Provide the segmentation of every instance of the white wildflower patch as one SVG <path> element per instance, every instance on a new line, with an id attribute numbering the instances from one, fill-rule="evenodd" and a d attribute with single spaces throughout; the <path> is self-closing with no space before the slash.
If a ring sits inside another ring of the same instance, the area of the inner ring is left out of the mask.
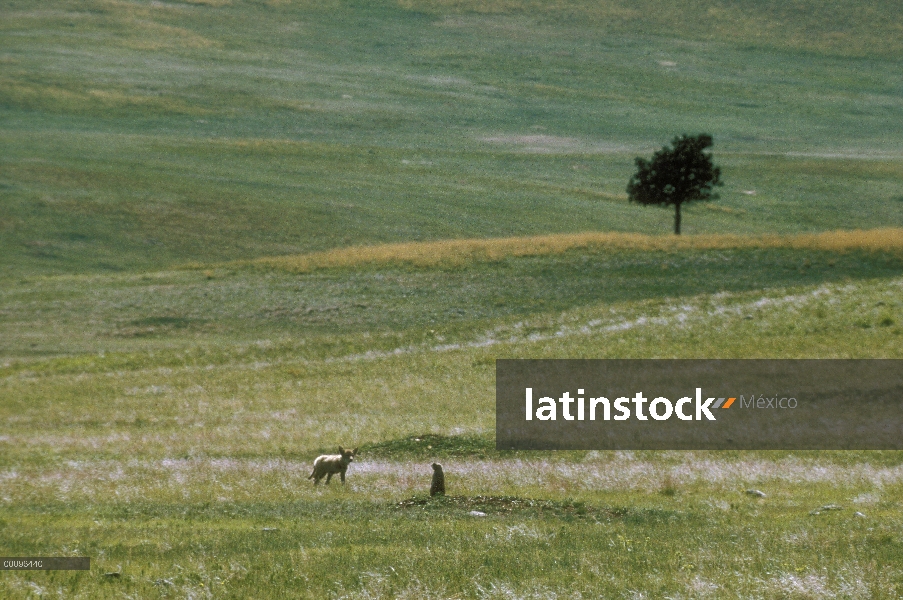
<path id="1" fill-rule="evenodd" d="M 583 491 L 634 491 L 657 493 L 665 483 L 681 488 L 702 484 L 715 495 L 708 502 L 716 509 L 729 510 L 729 501 L 741 490 L 756 486 L 767 488 L 769 482 L 793 485 L 829 484 L 838 488 L 903 484 L 903 465 L 892 466 L 816 464 L 791 458 L 773 461 L 758 459 L 722 461 L 688 453 L 678 465 L 649 460 L 616 460 L 611 452 L 612 460 L 572 462 L 544 459 L 517 459 L 495 460 L 453 459 L 442 461 L 452 495 L 465 494 L 506 493 L 518 489 L 536 487 L 568 494 Z M 214 496 L 237 501 L 264 498 L 301 498 L 334 493 L 335 485 L 313 487 L 308 480 L 311 462 L 283 459 L 196 458 L 122 461 L 107 460 L 70 462 L 65 465 L 9 468 L 0 472 L 0 478 L 4 483 L 4 502 L 14 502 L 37 496 L 64 501 L 100 501 L 113 497 L 123 501 L 188 499 L 203 500 Z M 429 489 L 431 474 L 428 461 L 396 461 L 368 459 L 364 453 L 348 467 L 346 493 L 360 493 L 379 498 L 394 498 L 398 495 L 424 493 Z"/>
<path id="2" fill-rule="evenodd" d="M 716 598 L 720 595 L 718 593 L 722 586 L 707 580 L 699 576 L 695 576 L 687 585 L 687 590 L 691 597 L 696 598 Z"/>
<path id="3" fill-rule="evenodd" d="M 881 498 L 880 494 L 872 492 L 868 492 L 859 495 L 852 499 L 853 504 L 861 504 L 866 505 L 875 504 L 880 502 Z"/>
<path id="4" fill-rule="evenodd" d="M 501 527 L 494 527 L 491 532 L 486 534 L 486 541 L 489 543 L 502 543 L 507 544 L 516 543 L 519 541 L 550 541 L 557 535 L 553 532 L 543 532 L 538 527 L 524 524 L 518 524 L 516 525 Z"/>
<path id="5" fill-rule="evenodd" d="M 793 600 L 825 600 L 837 598 L 864 599 L 872 597 L 868 584 L 858 577 L 845 573 L 839 574 L 830 580 L 827 575 L 818 573 L 805 573 L 801 574 L 785 573 L 762 581 L 762 587 L 769 593 Z"/>

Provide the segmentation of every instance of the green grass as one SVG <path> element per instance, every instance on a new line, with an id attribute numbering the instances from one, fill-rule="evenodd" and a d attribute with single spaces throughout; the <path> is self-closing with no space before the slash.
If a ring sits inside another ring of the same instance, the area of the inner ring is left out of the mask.
<path id="1" fill-rule="evenodd" d="M 0 112 L 4 124 L 0 165 L 0 278 L 30 273 L 100 272 L 165 268 L 182 262 L 224 260 L 315 251 L 355 244 L 598 230 L 669 232 L 670 213 L 625 203 L 624 189 L 638 154 L 649 154 L 681 131 L 713 133 L 717 162 L 724 168 L 723 210 L 692 209 L 685 220 L 687 232 L 790 232 L 895 226 L 903 224 L 901 130 L 899 17 L 892 3 L 824 8 L 756 2 L 739 8 L 716 2 L 687 3 L 662 12 L 631 7 L 629 19 L 613 19 L 612 3 L 565 2 L 550 6 L 493 3 L 490 16 L 477 3 L 410 7 L 389 2 L 313 4 L 94 2 L 36 10 L 30 3 L 4 2 Z"/>
<path id="2" fill-rule="evenodd" d="M 896 597 L 900 583 L 892 567 L 899 553 L 897 529 L 874 523 L 887 515 L 887 503 L 869 504 L 871 519 L 859 519 L 843 513 L 808 516 L 808 506 L 847 495 L 825 487 L 789 486 L 785 489 L 807 504 L 789 511 L 784 503 L 750 501 L 737 493 L 717 493 L 719 507 L 708 502 L 711 497 L 691 490 L 674 499 L 654 495 L 645 506 L 612 504 L 600 508 L 582 501 L 542 502 L 511 512 L 492 510 L 500 503 L 442 501 L 398 509 L 391 503 L 353 503 L 341 498 L 290 503 L 226 504 L 217 512 L 202 504 L 160 508 L 138 505 L 126 514 L 86 508 L 94 522 L 83 530 L 114 556 L 102 561 L 101 571 L 122 572 L 121 578 L 95 578 L 92 588 L 99 595 L 113 595 L 125 587 L 145 597 L 195 596 L 238 597 L 282 589 L 272 597 L 372 597 L 417 598 L 541 596 L 555 594 L 630 597 L 631 592 L 720 597 Z M 59 587 L 71 594 L 89 582 L 89 575 L 38 574 L 36 585 L 48 591 Z M 33 537 L 53 539 L 70 532 L 68 522 L 83 517 L 58 508 L 60 516 L 33 530 Z M 219 552 L 230 549 L 231 562 L 210 562 L 185 556 Z M 189 540 L 184 546 L 165 543 L 159 532 L 164 529 Z M 487 517 L 468 517 L 470 507 L 482 508 Z M 15 515 L 12 524 L 28 522 L 27 516 Z M 407 552 L 399 553 L 396 546 L 403 539 Z M 341 542 L 355 538 L 354 546 Z M 750 571 L 762 576 L 744 577 Z M 175 561 L 179 569 L 165 566 Z"/>
<path id="3" fill-rule="evenodd" d="M 427 341 L 454 343 L 504 323 L 585 307 L 667 298 L 671 302 L 706 294 L 762 291 L 804 285 L 872 280 L 903 275 L 903 256 L 898 252 L 796 250 L 783 248 L 670 251 L 610 250 L 575 249 L 560 254 L 506 258 L 457 266 L 430 268 L 376 265 L 320 270 L 305 276 L 254 267 L 189 270 L 139 275 L 37 277 L 7 287 L 0 292 L 0 325 L 6 333 L 0 342 L 0 357 L 14 362 L 43 357 L 60 357 L 61 362 L 74 361 L 76 370 L 86 367 L 77 356 L 102 352 L 129 353 L 178 349 L 204 356 L 219 352 L 219 343 L 252 346 L 259 339 L 291 339 L 293 348 L 303 344 L 311 357 L 389 348 Z"/>
<path id="4" fill-rule="evenodd" d="M 297 274 L 253 269 L 205 273 L 191 270 L 157 274 L 36 277 L 4 295 L 4 363 L 0 363 L 2 507 L 0 531 L 4 552 L 12 555 L 71 554 L 92 556 L 90 573 L 6 572 L 0 586 L 7 597 L 35 597 L 51 592 L 73 597 L 211 597 L 409 598 L 673 595 L 784 598 L 893 598 L 900 594 L 900 452 L 499 452 L 494 449 L 494 360 L 520 357 L 903 357 L 903 282 L 899 255 L 775 250 L 722 251 L 572 253 L 465 265 L 450 270 L 385 267 Z M 307 478 L 312 458 L 340 443 L 362 447 L 344 485 L 313 487 Z M 318 313 L 276 316 L 261 309 L 301 290 L 316 290 L 332 321 Z M 444 462 L 450 498 L 431 501 L 424 495 L 434 460 Z M 459 321 L 427 322 L 459 289 L 470 299 Z M 367 292 L 385 309 L 370 311 L 339 303 Z M 536 303 L 529 290 L 545 290 L 547 306 Z M 751 487 L 767 492 L 761 501 L 743 493 Z M 843 510 L 809 513 L 831 503 Z M 498 288 L 479 281 L 512 279 Z M 526 293 L 515 286 L 538 278 Z M 582 285 L 575 273 L 589 269 Z"/>
<path id="5" fill-rule="evenodd" d="M 802 356 L 901 356 L 903 311 L 900 275 L 756 290 L 597 303 L 472 325 L 469 341 L 460 332 L 455 348 L 427 337 L 394 339 L 397 346 L 375 341 L 365 356 L 353 345 L 377 337 L 367 331 L 341 336 L 331 345 L 296 336 L 251 342 L 252 332 L 198 342 L 166 320 L 151 326 L 170 327 L 150 350 L 146 338 L 130 338 L 131 352 L 16 361 L 4 367 L 0 387 L 4 428 L 2 534 L 6 551 L 15 555 L 72 553 L 93 556 L 91 573 L 7 573 L 0 585 L 14 598 L 60 588 L 77 597 L 212 595 L 216 597 L 540 597 L 547 594 L 628 597 L 634 592 L 654 595 L 893 598 L 900 594 L 900 452 L 497 452 L 492 441 L 494 360 L 499 357 Z M 362 446 L 345 485 L 314 488 L 306 478 L 312 457 L 340 443 Z M 428 501 L 429 463 L 438 459 L 446 466 L 450 499 Z M 743 493 L 751 487 L 766 491 L 761 501 Z M 809 514 L 830 503 L 844 509 Z M 410 322 L 407 337 L 423 327 Z M 103 278 L 91 278 L 95 292 Z"/>
<path id="6" fill-rule="evenodd" d="M 832 2 L 432 0 L 428 1 L 64 0 L 50 4 L 4 0 L 0 13 L 0 555 L 90 555 L 91 572 L 1 572 L 0 596 L 98 598 L 896 598 L 903 595 L 903 454 L 896 452 L 515 452 L 495 450 L 494 367 L 497 358 L 903 358 L 903 261 L 897 245 L 772 244 L 701 247 L 583 244 L 526 253 L 474 251 L 458 260 L 379 259 L 387 242 L 421 253 L 460 247 L 409 243 L 474 238 L 601 232 L 668 234 L 673 213 L 629 204 L 624 192 L 636 155 L 647 155 L 680 133 L 711 132 L 726 184 L 719 201 L 685 209 L 686 233 L 780 235 L 903 226 L 902 18 L 896 2 Z M 307 478 L 313 458 L 340 445 L 361 447 L 346 484 L 314 487 Z M 425 496 L 436 459 L 446 468 L 449 498 Z M 309 264 L 311 253 L 345 249 L 350 260 Z"/>

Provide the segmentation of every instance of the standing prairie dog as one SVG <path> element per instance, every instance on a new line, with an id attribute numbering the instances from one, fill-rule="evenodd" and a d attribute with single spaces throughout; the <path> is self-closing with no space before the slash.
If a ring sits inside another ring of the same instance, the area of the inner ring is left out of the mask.
<path id="1" fill-rule="evenodd" d="M 433 473 L 430 491 L 430 496 L 434 496 L 438 494 L 445 495 L 445 478 L 442 465 L 438 463 L 432 463 Z"/>

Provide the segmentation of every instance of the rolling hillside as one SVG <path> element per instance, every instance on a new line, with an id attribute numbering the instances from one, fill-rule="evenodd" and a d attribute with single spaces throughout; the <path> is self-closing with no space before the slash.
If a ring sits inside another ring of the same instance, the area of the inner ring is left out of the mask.
<path id="1" fill-rule="evenodd" d="M 903 114 L 900 15 L 892 2 L 832 2 L 491 2 L 152 2 L 99 0 L 35 7 L 31 2 L 4 2 L 0 8 L 0 117 L 3 127 L 0 167 L 0 278 L 35 273 L 67 273 L 157 269 L 189 261 L 231 260 L 388 242 L 598 231 L 667 233 L 668 212 L 626 204 L 624 190 L 635 156 L 650 153 L 680 132 L 710 131 L 727 184 L 717 204 L 689 209 L 687 233 L 782 233 L 903 225 Z"/>

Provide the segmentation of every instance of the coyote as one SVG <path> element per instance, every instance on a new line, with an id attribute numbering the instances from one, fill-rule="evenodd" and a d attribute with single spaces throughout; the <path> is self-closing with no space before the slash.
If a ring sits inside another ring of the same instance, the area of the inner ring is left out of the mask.
<path id="1" fill-rule="evenodd" d="M 346 450 L 341 446 L 339 446 L 339 454 L 335 455 L 322 455 L 315 459 L 312 472 L 307 479 L 314 479 L 314 485 L 317 485 L 324 475 L 327 476 L 326 483 L 328 484 L 334 474 L 339 473 L 342 482 L 344 485 L 346 471 L 358 449 L 350 450 Z"/>

